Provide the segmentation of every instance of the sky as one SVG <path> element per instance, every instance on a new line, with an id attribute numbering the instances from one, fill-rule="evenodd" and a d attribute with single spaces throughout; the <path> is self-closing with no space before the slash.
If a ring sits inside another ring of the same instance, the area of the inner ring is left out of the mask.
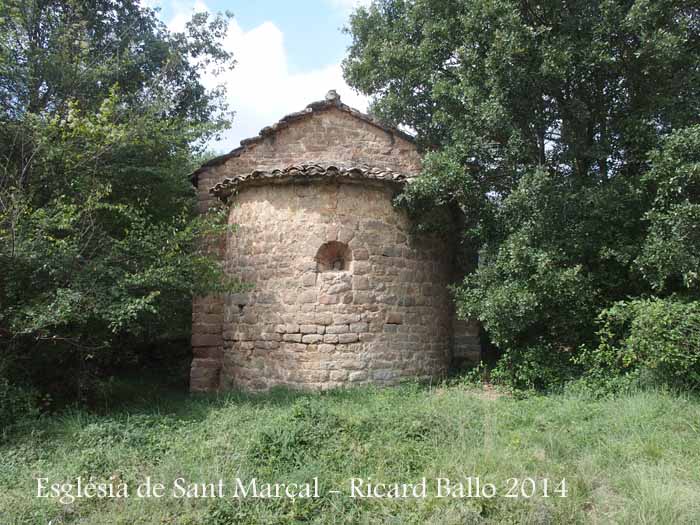
<path id="1" fill-rule="evenodd" d="M 230 107 L 235 113 L 231 129 L 224 133 L 220 141 L 210 144 L 210 148 L 218 153 L 226 152 L 238 146 L 241 139 L 257 135 L 260 129 L 277 121 L 286 114 L 301 110 L 310 102 L 323 99 L 328 90 L 335 89 L 340 95 L 343 102 L 362 111 L 367 111 L 368 99 L 348 86 L 343 79 L 340 65 L 350 43 L 350 37 L 342 32 L 352 9 L 368 0 L 141 0 L 142 5 L 159 9 L 159 17 L 174 31 L 181 30 L 194 12 L 202 11 L 215 12 L 231 11 L 233 15 L 224 44 L 225 49 L 233 53 L 236 63 L 234 69 L 214 78 L 206 75 L 204 82 L 208 88 L 223 83 L 227 88 L 227 97 Z"/>

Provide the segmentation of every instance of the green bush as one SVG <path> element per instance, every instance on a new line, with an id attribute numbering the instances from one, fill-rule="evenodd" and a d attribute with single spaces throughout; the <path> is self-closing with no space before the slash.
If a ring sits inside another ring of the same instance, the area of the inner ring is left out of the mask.
<path id="1" fill-rule="evenodd" d="M 567 349 L 557 348 L 547 344 L 536 344 L 531 346 L 508 349 L 501 357 L 491 373 L 492 382 L 503 384 L 516 391 L 544 391 L 562 385 L 575 376 L 578 371 L 573 359 L 573 352 Z"/>
<path id="2" fill-rule="evenodd" d="M 11 383 L 5 378 L 0 377 L 0 423 L 0 439 L 2 439 L 4 433 L 12 426 L 23 419 L 37 415 L 36 398 L 35 393 L 30 390 L 21 388 Z"/>
<path id="3" fill-rule="evenodd" d="M 198 163 L 208 140 L 224 129 L 230 116 L 221 89 L 205 89 L 201 76 L 207 67 L 230 67 L 232 56 L 222 48 L 228 16 L 197 13 L 181 32 L 172 32 L 158 20 L 156 13 L 133 0 L 96 2 L 51 2 L 24 5 L 15 1 L 0 3 L 0 33 L 15 42 L 35 42 L 35 46 L 0 46 L 0 159 L 0 358 L 8 355 L 14 363 L 5 376 L 16 384 L 31 384 L 57 401 L 89 401 L 103 377 L 136 360 L 135 348 L 147 348 L 170 340 L 189 339 L 192 297 L 227 289 L 226 280 L 200 240 L 226 230 L 223 208 L 205 218 L 198 215 L 193 189 L 187 176 Z M 72 81 L 56 71 L 80 71 L 84 86 Z"/>
<path id="4" fill-rule="evenodd" d="M 600 343 L 595 349 L 582 352 L 578 362 L 588 368 L 590 377 L 606 381 L 618 376 L 643 375 L 660 384 L 693 389 L 700 388 L 700 301 L 685 301 L 671 298 L 666 299 L 644 299 L 618 303 L 602 312 L 599 318 L 601 327 L 599 333 Z"/>

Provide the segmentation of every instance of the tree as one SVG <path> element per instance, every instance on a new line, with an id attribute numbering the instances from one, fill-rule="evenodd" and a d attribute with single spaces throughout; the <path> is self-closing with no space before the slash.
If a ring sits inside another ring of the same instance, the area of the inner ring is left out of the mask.
<path id="1" fill-rule="evenodd" d="M 48 385 L 54 375 L 73 388 L 76 384 L 66 378 L 86 379 L 81 373 L 122 358 L 125 347 L 140 342 L 188 334 L 191 295 L 215 288 L 223 280 L 217 267 L 201 249 L 198 239 L 216 226 L 215 221 L 196 218 L 194 195 L 187 176 L 208 139 L 216 135 L 229 120 L 222 89 L 206 90 L 200 78 L 204 70 L 232 66 L 232 58 L 221 46 L 228 17 L 196 14 L 182 33 L 170 33 L 152 11 L 133 0 L 65 0 L 1 1 L 0 6 L 0 299 L 0 342 L 8 374 Z"/>
<path id="2" fill-rule="evenodd" d="M 660 147 L 650 155 L 651 168 L 644 176 L 656 197 L 645 217 L 649 226 L 647 235 L 637 262 L 657 293 L 666 294 L 682 293 L 697 298 L 700 294 L 700 125 L 676 130 L 665 138 Z"/>
<path id="3" fill-rule="evenodd" d="M 515 370 L 532 348 L 546 349 L 542 362 L 563 355 L 566 362 L 582 344 L 595 344 L 595 322 L 600 310 L 626 297 L 653 292 L 638 259 L 648 226 L 646 213 L 656 196 L 645 176 L 656 159 L 652 154 L 669 133 L 697 124 L 700 117 L 700 8 L 693 3 L 673 0 L 649 1 L 575 0 L 571 2 L 516 0 L 379 0 L 351 15 L 349 30 L 353 40 L 343 67 L 348 83 L 374 98 L 372 110 L 388 121 L 413 128 L 426 155 L 423 177 L 400 198 L 426 229 L 444 230 L 455 223 L 435 220 L 435 206 L 451 207 L 463 215 L 466 224 L 463 241 L 479 249 L 480 267 L 455 289 L 460 314 L 480 319 L 498 348 L 510 354 L 509 367 Z"/>

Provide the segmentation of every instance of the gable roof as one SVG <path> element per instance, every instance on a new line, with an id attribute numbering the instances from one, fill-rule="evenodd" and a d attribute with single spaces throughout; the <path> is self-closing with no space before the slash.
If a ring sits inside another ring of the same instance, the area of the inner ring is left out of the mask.
<path id="1" fill-rule="evenodd" d="M 282 169 L 266 170 L 254 170 L 250 174 L 226 178 L 208 191 L 225 202 L 228 197 L 237 191 L 241 185 L 256 185 L 271 183 L 284 183 L 292 180 L 306 182 L 313 180 L 336 180 L 369 179 L 402 186 L 411 179 L 405 175 L 387 168 L 372 167 L 364 164 L 353 165 L 331 164 L 311 164 L 303 163 L 288 166 Z"/>
<path id="2" fill-rule="evenodd" d="M 266 137 L 270 136 L 287 127 L 294 122 L 308 117 L 314 114 L 334 108 L 344 112 L 360 120 L 370 124 L 386 132 L 400 137 L 412 143 L 416 142 L 414 137 L 394 127 L 388 126 L 370 115 L 361 112 L 341 102 L 340 95 L 334 90 L 329 90 L 324 100 L 316 101 L 307 105 L 303 110 L 286 115 L 276 123 L 262 128 L 257 136 L 244 139 L 240 141 L 240 146 L 225 154 L 214 158 L 206 162 L 196 170 L 190 174 L 190 180 L 196 186 L 198 175 L 211 167 L 224 164 L 229 159 L 240 156 L 251 145 L 262 142 Z"/>

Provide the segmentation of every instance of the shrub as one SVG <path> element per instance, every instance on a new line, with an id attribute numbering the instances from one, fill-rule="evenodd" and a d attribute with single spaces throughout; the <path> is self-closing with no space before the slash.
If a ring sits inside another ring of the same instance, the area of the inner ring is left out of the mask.
<path id="1" fill-rule="evenodd" d="M 501 383 L 517 391 L 548 390 L 564 384 L 578 373 L 577 367 L 573 359 L 573 351 L 563 348 L 558 348 L 542 343 L 529 346 L 509 349 L 504 353 L 491 373 L 491 379 L 496 383 Z"/>
<path id="2" fill-rule="evenodd" d="M 660 384 L 696 389 L 700 387 L 700 301 L 683 301 L 675 298 L 661 299 L 656 298 L 619 302 L 602 312 L 599 317 L 600 329 L 598 333 L 601 342 L 595 349 L 583 351 L 578 361 L 589 369 L 588 376 L 605 381 L 615 377 L 638 374 L 645 375 Z"/>
<path id="3" fill-rule="evenodd" d="M 12 426 L 23 419 L 37 415 L 37 408 L 35 402 L 35 394 L 31 391 L 27 389 L 23 389 L 11 383 L 5 378 L 0 377 L 0 422 L 2 422 L 0 429 L 0 440 L 5 432 Z"/>

